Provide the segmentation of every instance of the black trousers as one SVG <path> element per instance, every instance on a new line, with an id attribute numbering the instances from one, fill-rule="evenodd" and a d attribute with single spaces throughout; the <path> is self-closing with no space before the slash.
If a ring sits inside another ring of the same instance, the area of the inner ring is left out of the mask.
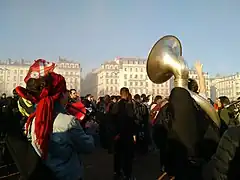
<path id="1" fill-rule="evenodd" d="M 134 152 L 134 144 L 132 139 L 131 138 L 127 138 L 125 139 L 121 139 L 114 142 L 114 171 L 120 176 L 122 171 L 126 177 L 131 177 L 132 173 L 132 167 Z"/>

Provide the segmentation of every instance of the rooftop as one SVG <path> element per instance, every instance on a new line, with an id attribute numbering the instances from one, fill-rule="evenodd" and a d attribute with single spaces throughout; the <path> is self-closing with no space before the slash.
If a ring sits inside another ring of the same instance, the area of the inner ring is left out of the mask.
<path id="1" fill-rule="evenodd" d="M 15 65 L 20 66 L 28 66 L 32 64 L 34 60 L 27 60 L 23 59 L 17 60 L 13 60 L 9 58 L 6 60 L 0 60 L 0 65 L 13 65 L 17 66 Z M 55 61 L 52 62 L 61 63 L 77 63 L 73 61 L 68 59 L 59 57 L 57 62 Z M 78 62 L 77 64 L 79 64 Z"/>

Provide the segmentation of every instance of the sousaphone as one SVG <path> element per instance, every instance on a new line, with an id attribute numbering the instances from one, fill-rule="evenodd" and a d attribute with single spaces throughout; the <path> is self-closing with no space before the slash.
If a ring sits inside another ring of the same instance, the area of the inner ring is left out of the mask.
<path id="1" fill-rule="evenodd" d="M 188 90 L 188 86 L 189 70 L 185 61 L 182 56 L 182 48 L 180 40 L 176 36 L 168 35 L 163 37 L 155 43 L 150 52 L 148 56 L 147 65 L 146 67 L 148 76 L 153 83 L 160 84 L 165 82 L 174 76 L 174 87 L 180 87 L 184 88 Z M 215 123 L 220 128 L 220 121 L 219 117 L 217 113 L 213 107 L 207 100 L 195 93 L 189 90 L 192 97 L 208 115 Z"/>

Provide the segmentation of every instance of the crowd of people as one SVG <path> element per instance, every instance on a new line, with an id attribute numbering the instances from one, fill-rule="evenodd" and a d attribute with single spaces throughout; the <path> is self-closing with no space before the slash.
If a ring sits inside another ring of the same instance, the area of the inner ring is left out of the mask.
<path id="1" fill-rule="evenodd" d="M 1 142 L 0 163 L 4 165 L 14 161 L 20 173 L 20 179 L 36 179 L 83 180 L 83 163 L 80 155 L 93 152 L 94 148 L 99 147 L 106 149 L 114 158 L 114 167 L 113 178 L 117 180 L 130 180 L 135 179 L 132 170 L 132 166 L 135 154 L 146 154 L 152 151 L 159 151 L 160 156 L 159 163 L 159 173 L 162 173 L 159 179 L 202 180 L 235 180 L 240 179 L 240 174 L 238 170 L 240 133 L 237 106 L 224 96 L 220 97 L 214 102 L 206 96 L 206 88 L 201 65 L 198 61 L 195 66 L 199 80 L 199 85 L 194 79 L 189 79 L 188 89 L 200 95 L 207 100 L 217 111 L 221 121 L 221 126 L 216 125 L 194 100 L 186 89 L 178 87 L 173 88 L 169 97 L 145 95 L 132 95 L 127 87 L 121 87 L 119 95 L 112 96 L 106 95 L 97 99 L 90 94 L 82 97 L 75 89 L 67 90 L 66 83 L 63 76 L 54 72 L 55 64 L 39 59 L 33 63 L 25 79 L 26 87 L 16 87 L 13 91 L 13 97 L 8 97 L 3 93 L 0 101 L 1 115 Z M 37 67 L 43 64 L 43 68 Z"/>

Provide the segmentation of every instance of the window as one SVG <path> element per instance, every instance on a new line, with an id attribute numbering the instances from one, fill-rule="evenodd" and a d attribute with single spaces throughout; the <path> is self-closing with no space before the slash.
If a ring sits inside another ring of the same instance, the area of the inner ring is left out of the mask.
<path id="1" fill-rule="evenodd" d="M 124 74 L 124 79 L 127 79 L 127 74 Z"/>
<path id="2" fill-rule="evenodd" d="M 169 94 L 168 90 L 165 90 L 165 94 L 168 95 L 169 95 Z"/>
<path id="3" fill-rule="evenodd" d="M 125 80 L 124 82 L 124 86 L 127 86 L 127 82 Z"/>
<path id="4" fill-rule="evenodd" d="M 130 86 L 132 86 L 132 84 L 134 83 L 130 82 Z"/>

